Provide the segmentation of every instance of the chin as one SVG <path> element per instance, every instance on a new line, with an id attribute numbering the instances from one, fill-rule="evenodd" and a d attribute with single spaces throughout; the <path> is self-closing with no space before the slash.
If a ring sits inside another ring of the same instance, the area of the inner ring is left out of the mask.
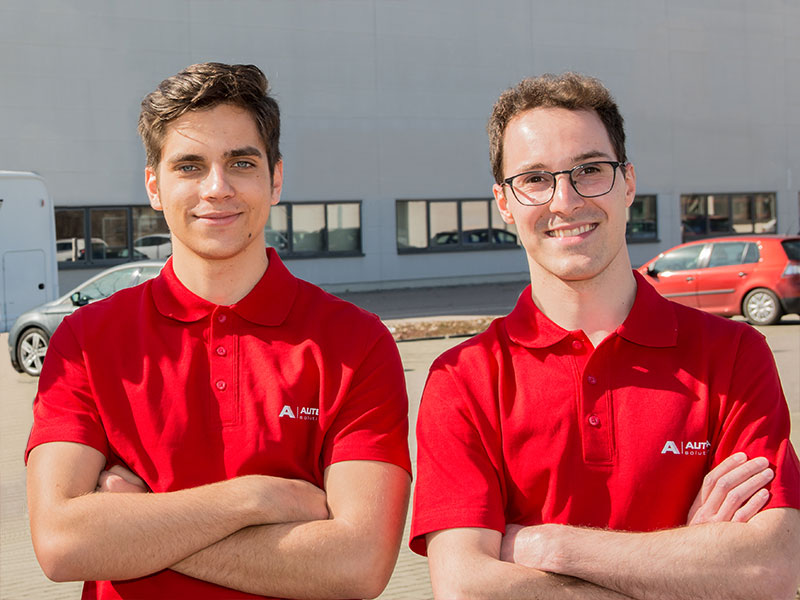
<path id="1" fill-rule="evenodd" d="M 607 265 L 597 263 L 593 261 L 578 263 L 571 261 L 570 264 L 542 264 L 538 266 L 547 277 L 554 277 L 561 281 L 569 284 L 592 281 L 596 279 L 607 272 Z"/>
<path id="2" fill-rule="evenodd" d="M 228 260 L 244 253 L 244 248 L 232 248 L 228 246 L 224 247 L 213 247 L 206 246 L 192 249 L 192 253 L 198 257 L 205 260 Z"/>

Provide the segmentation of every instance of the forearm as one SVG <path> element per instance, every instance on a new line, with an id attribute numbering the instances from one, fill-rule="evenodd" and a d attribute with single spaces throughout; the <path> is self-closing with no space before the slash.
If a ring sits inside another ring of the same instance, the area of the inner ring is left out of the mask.
<path id="1" fill-rule="evenodd" d="M 448 581 L 440 581 L 434 584 L 434 596 L 439 600 L 447 600 L 453 598 L 477 600 L 481 599 L 494 600 L 501 598 L 505 600 L 528 600 L 532 598 L 598 600 L 618 600 L 631 598 L 626 595 L 574 577 L 545 572 L 535 569 L 501 561 L 488 557 L 483 560 L 465 563 L 465 569 L 460 572 L 449 572 Z"/>
<path id="2" fill-rule="evenodd" d="M 93 468 L 78 470 L 69 468 L 82 458 L 89 464 L 99 465 L 103 456 L 76 444 L 36 450 L 29 464 L 28 494 L 32 536 L 37 557 L 46 575 L 54 580 L 113 580 L 140 577 L 169 567 L 182 559 L 244 527 L 267 523 L 288 522 L 326 518 L 328 514 L 324 492 L 309 482 L 256 475 L 240 477 L 190 489 L 166 493 L 128 493 L 132 490 L 147 491 L 143 484 L 123 482 L 105 472 L 100 474 L 101 490 L 107 492 L 117 490 L 123 493 L 91 493 L 98 478 Z M 54 485 L 47 474 L 52 472 L 75 473 Z M 67 457 L 66 465 L 57 464 L 63 455 Z M 131 472 L 131 480 L 139 479 Z"/>
<path id="3" fill-rule="evenodd" d="M 244 527 L 250 525 L 255 517 L 254 506 L 243 505 L 240 481 L 233 480 L 201 487 L 162 494 L 119 494 L 90 493 L 53 503 L 47 512 L 32 521 L 32 532 L 36 551 L 45 573 L 53 580 L 115 580 L 135 578 L 161 570 Z"/>
<path id="4" fill-rule="evenodd" d="M 668 599 L 683 597 L 715 599 L 752 598 L 793 598 L 798 568 L 797 511 L 793 511 L 790 521 L 775 518 L 775 511 L 765 511 L 747 523 L 712 523 L 647 533 L 634 533 L 574 528 L 555 525 L 541 526 L 539 541 L 538 558 L 531 561 L 544 570 L 571 575 L 639 598 Z"/>
<path id="5" fill-rule="evenodd" d="M 474 600 L 503 598 L 508 600 L 537 598 L 603 600 L 618 600 L 630 597 L 625 595 L 573 577 L 544 572 L 534 568 L 500 560 L 500 534 L 496 531 L 478 528 L 462 528 L 441 531 L 428 535 L 428 556 L 434 595 L 437 599 L 446 600 L 453 598 Z"/>
<path id="6" fill-rule="evenodd" d="M 227 587 L 263 595 L 283 597 L 330 598 L 375 597 L 382 591 L 390 576 L 397 558 L 407 506 L 410 482 L 407 472 L 393 465 L 366 461 L 352 461 L 334 464 L 325 472 L 331 519 L 251 527 L 240 531 L 176 564 L 172 568 L 180 573 Z"/>
<path id="7" fill-rule="evenodd" d="M 369 597 L 375 595 L 370 585 L 373 573 L 385 570 L 387 565 L 374 564 L 378 554 L 365 546 L 353 528 L 334 520 L 269 525 L 246 528 L 186 558 L 172 567 L 177 572 L 227 587 L 250 593 L 279 597 L 328 598 L 356 597 Z"/>

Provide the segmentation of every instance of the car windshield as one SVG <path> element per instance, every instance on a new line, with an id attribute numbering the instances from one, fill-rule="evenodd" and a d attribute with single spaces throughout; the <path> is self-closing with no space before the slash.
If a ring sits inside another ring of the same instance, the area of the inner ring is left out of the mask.
<path id="1" fill-rule="evenodd" d="M 655 262 L 654 266 L 657 272 L 688 270 L 697 268 L 699 256 L 704 246 L 700 244 L 678 248 L 666 254 Z"/>
<path id="2" fill-rule="evenodd" d="M 134 282 L 134 278 L 137 272 L 137 268 L 130 268 L 111 272 L 90 283 L 78 291 L 81 299 L 89 301 L 105 298 L 117 291 L 131 286 Z"/>

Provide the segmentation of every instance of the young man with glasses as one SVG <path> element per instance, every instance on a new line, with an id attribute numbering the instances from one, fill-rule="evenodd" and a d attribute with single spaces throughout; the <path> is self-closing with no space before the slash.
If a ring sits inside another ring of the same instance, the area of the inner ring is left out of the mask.
<path id="1" fill-rule="evenodd" d="M 797 585 L 800 542 L 800 466 L 790 442 L 788 412 L 770 350 L 757 330 L 667 301 L 631 269 L 625 242 L 626 209 L 634 201 L 636 174 L 625 153 L 623 121 L 609 92 L 596 80 L 576 74 L 527 79 L 500 96 L 488 124 L 496 203 L 505 222 L 515 224 L 528 259 L 531 282 L 508 317 L 496 320 L 487 331 L 439 357 L 431 369 L 418 416 L 418 468 L 411 536 L 411 549 L 428 555 L 434 592 L 440 598 L 672 598 L 793 597 Z"/>
<path id="2" fill-rule="evenodd" d="M 35 420 L 28 446 L 28 496 L 34 549 L 46 575 L 55 580 L 85 580 L 83 598 L 190 599 L 276 597 L 352 598 L 375 597 L 386 585 L 397 557 L 410 488 L 405 381 L 396 345 L 378 318 L 291 275 L 273 249 L 265 249 L 264 232 L 270 208 L 280 200 L 283 171 L 279 145 L 279 112 L 262 72 L 253 65 L 195 64 L 165 81 L 143 101 L 139 127 L 148 157 L 144 182 L 153 208 L 163 211 L 172 235 L 173 255 L 156 279 L 88 306 L 67 317 L 52 338 L 34 407 Z"/>

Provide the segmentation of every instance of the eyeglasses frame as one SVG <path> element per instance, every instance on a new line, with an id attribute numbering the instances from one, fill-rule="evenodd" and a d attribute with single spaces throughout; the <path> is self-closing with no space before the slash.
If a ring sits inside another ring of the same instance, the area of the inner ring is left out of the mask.
<path id="1" fill-rule="evenodd" d="M 631 163 L 628 161 L 592 161 L 574 166 L 571 169 L 553 172 L 537 169 L 522 172 L 511 176 L 503 180 L 502 185 L 508 185 L 512 191 L 515 200 L 524 206 L 540 206 L 548 204 L 553 199 L 557 185 L 557 176 L 563 174 L 568 174 L 568 179 L 572 187 L 578 195 L 584 198 L 594 198 L 603 196 L 609 193 L 613 188 L 616 182 L 616 176 L 617 168 L 622 167 L 626 167 Z M 613 176 L 611 185 L 608 191 L 600 194 L 588 195 L 582 194 L 577 188 L 572 175 L 575 170 L 595 164 L 608 164 L 613 166 Z M 551 190 L 551 195 L 549 199 L 543 202 L 535 203 L 527 203 L 522 201 L 517 195 L 512 182 L 518 177 L 532 173 L 538 173 L 547 174 L 553 177 L 553 184 Z"/>

